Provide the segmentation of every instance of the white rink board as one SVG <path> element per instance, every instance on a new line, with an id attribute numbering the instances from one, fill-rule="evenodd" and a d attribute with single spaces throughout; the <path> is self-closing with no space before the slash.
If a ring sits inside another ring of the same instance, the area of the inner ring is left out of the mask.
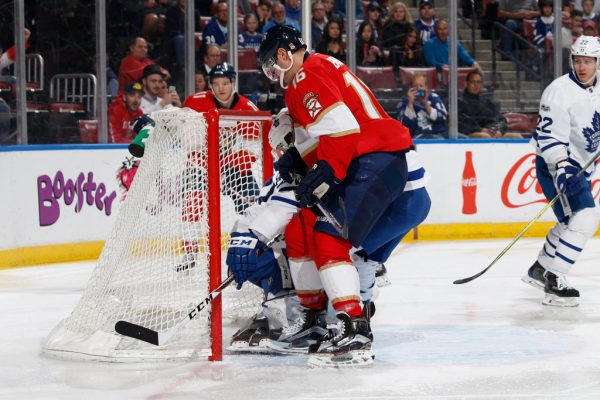
<path id="1" fill-rule="evenodd" d="M 105 240 L 119 210 L 121 194 L 116 175 L 126 158 L 132 159 L 125 146 L 67 146 L 48 146 L 48 151 L 42 146 L 31 147 L 37 150 L 25 151 L 0 151 L 0 187 L 5 188 L 0 209 L 0 249 L 31 246 Z M 72 199 L 70 190 L 66 195 L 60 184 L 60 174 L 66 187 L 70 179 L 73 186 Z M 56 191 L 48 185 L 56 186 Z"/>
<path id="2" fill-rule="evenodd" d="M 0 203 L 0 250 L 31 246 L 99 241 L 106 238 L 115 220 L 120 204 L 121 193 L 116 173 L 131 156 L 123 145 L 93 146 L 30 146 L 27 150 L 23 148 L 0 149 L 0 187 L 3 188 Z M 535 181 L 533 148 L 525 141 L 511 142 L 491 141 L 453 142 L 439 143 L 418 143 L 418 150 L 421 159 L 431 178 L 427 185 L 432 199 L 432 208 L 425 224 L 505 222 L 527 222 L 543 207 L 543 196 L 535 190 Z M 462 176 L 466 151 L 471 151 L 477 179 L 477 213 L 470 215 L 462 214 Z M 66 205 L 64 194 L 54 201 L 48 199 L 50 191 L 39 189 L 38 179 L 54 182 L 60 170 L 65 182 L 69 179 L 76 183 L 80 175 L 80 185 L 75 184 L 75 194 L 72 204 Z M 600 173 L 596 172 L 594 183 L 595 198 L 600 202 Z M 92 173 L 91 187 L 96 186 L 89 200 L 83 187 Z M 541 220 L 552 221 L 554 215 L 548 211 Z M 83 203 L 80 212 L 75 212 L 78 201 Z M 51 208 L 60 210 L 60 216 L 49 212 Z M 101 183 L 105 193 L 97 194 Z M 40 202 L 54 207 L 40 208 Z M 110 206 L 109 214 L 106 207 L 107 202 Z"/>
<path id="3" fill-rule="evenodd" d="M 527 222 L 542 209 L 546 202 L 541 190 L 536 184 L 534 147 L 524 141 L 506 143 L 474 140 L 469 142 L 418 144 L 417 149 L 421 160 L 431 178 L 427 185 L 432 202 L 432 206 L 429 216 L 423 224 Z M 463 214 L 462 179 L 467 151 L 471 151 L 477 182 L 477 192 L 476 197 L 477 213 L 468 215 Z M 600 172 L 597 168 L 593 181 L 593 191 L 597 204 L 600 204 Z M 548 211 L 540 220 L 545 221 L 555 221 L 553 213 Z"/>

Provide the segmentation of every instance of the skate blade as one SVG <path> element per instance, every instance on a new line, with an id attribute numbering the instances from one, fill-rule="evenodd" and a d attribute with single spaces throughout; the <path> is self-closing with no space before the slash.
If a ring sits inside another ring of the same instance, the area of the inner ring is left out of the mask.
<path id="1" fill-rule="evenodd" d="M 542 300 L 542 304 L 545 305 L 559 307 L 575 307 L 579 306 L 579 299 L 576 297 L 561 297 L 551 294 L 546 294 L 545 298 Z"/>
<path id="2" fill-rule="evenodd" d="M 309 356 L 308 362 L 308 366 L 312 368 L 367 368 L 372 366 L 374 357 L 370 350 L 361 350 L 359 351 L 353 351 L 335 355 L 335 354 L 328 355 L 326 354 L 313 354 Z"/>
<path id="3" fill-rule="evenodd" d="M 284 354 L 306 354 L 308 351 L 308 347 L 304 348 L 294 347 L 289 347 L 289 344 L 271 340 L 265 345 L 273 351 Z"/>
<path id="4" fill-rule="evenodd" d="M 376 286 L 381 288 L 384 287 L 391 285 L 391 282 L 387 276 L 379 276 L 381 277 L 376 277 Z"/>
<path id="5" fill-rule="evenodd" d="M 522 277 L 521 276 L 521 281 L 537 289 L 544 290 L 545 286 L 545 285 L 538 281 L 532 278 L 528 275 L 527 274 Z"/>

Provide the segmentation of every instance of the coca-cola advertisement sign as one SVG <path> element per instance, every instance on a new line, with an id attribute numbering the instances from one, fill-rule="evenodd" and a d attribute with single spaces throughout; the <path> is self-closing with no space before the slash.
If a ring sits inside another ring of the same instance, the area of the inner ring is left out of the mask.
<path id="1" fill-rule="evenodd" d="M 523 156 L 516 161 L 509 170 L 504 179 L 501 190 L 501 199 L 503 204 L 509 208 L 517 208 L 536 203 L 548 203 L 538 182 L 535 168 L 536 154 L 531 153 Z M 592 192 L 597 204 L 600 204 L 600 179 L 596 178 L 592 180 Z"/>

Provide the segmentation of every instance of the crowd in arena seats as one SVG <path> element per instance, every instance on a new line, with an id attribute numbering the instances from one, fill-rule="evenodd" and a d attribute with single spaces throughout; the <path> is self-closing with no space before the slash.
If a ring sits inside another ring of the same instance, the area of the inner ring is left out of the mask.
<path id="1" fill-rule="evenodd" d="M 374 81 L 377 96 L 386 96 L 387 112 L 399 119 L 406 119 L 406 109 L 416 114 L 419 107 L 428 108 L 421 98 L 414 96 L 414 81 L 424 76 L 428 102 L 438 98 L 443 107 L 447 98 L 448 22 L 437 16 L 434 0 L 357 0 L 357 21 L 354 27 L 347 27 L 345 0 L 311 0 L 311 50 L 330 55 L 344 62 L 348 60 L 347 36 L 352 34 L 357 38 L 355 51 L 359 77 L 370 76 Z M 115 0 L 107 2 L 108 63 L 107 72 L 113 85 L 118 78 L 118 90 L 109 92 L 111 101 L 120 106 L 124 104 L 124 89 L 134 82 L 141 83 L 144 91 L 141 109 L 150 104 L 176 105 L 183 94 L 185 70 L 184 50 L 185 0 Z M 268 83 L 262 76 L 255 57 L 246 57 L 244 50 L 257 50 L 265 31 L 275 24 L 288 24 L 300 29 L 301 2 L 297 0 L 239 0 L 237 9 L 240 92 L 255 100 L 268 90 Z M 229 10 L 226 0 L 195 0 L 196 91 L 207 89 L 206 76 L 215 65 L 227 59 L 227 47 Z M 552 0 L 487 0 L 478 10 L 480 15 L 504 21 L 511 30 L 529 32 L 526 27 L 531 25 L 531 42 L 546 48 L 552 41 Z M 586 32 L 597 34 L 598 6 L 591 0 L 580 0 L 573 2 L 565 1 L 563 12 L 563 42 L 569 44 L 576 37 Z M 477 70 L 487 74 L 459 42 L 458 47 L 459 67 L 464 67 L 461 77 L 461 96 L 467 72 Z M 160 82 L 150 83 L 144 72 L 147 67 L 159 72 Z M 415 127 L 413 137 L 447 137 L 447 131 L 426 135 Z M 508 56 L 514 44 L 502 36 L 502 46 Z M 530 11 L 514 10 L 518 4 L 525 4 Z M 481 95 L 488 99 L 492 93 L 485 89 Z M 486 137 L 468 132 L 460 131 L 471 137 Z M 494 130 L 490 137 L 505 137 Z M 53 69 L 61 73 L 62 66 L 58 65 Z M 95 73 L 92 63 L 87 72 Z M 428 105 L 435 110 L 437 103 Z M 447 115 L 442 122 L 447 126 Z"/>

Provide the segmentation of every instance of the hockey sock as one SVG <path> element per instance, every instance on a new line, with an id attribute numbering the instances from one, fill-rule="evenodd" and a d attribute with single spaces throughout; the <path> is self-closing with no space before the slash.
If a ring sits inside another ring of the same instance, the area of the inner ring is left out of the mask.
<path id="1" fill-rule="evenodd" d="M 573 215 L 570 219 L 566 230 L 560 236 L 555 251 L 555 257 L 548 269 L 555 273 L 559 273 L 565 275 L 576 262 L 587 241 L 595 232 L 598 226 L 598 222 L 594 208 L 584 208 Z"/>
<path id="2" fill-rule="evenodd" d="M 304 307 L 316 310 L 320 310 L 325 308 L 327 301 L 327 297 L 323 288 L 319 274 L 314 261 L 309 258 L 298 259 L 290 258 L 289 263 L 292 278 L 296 292 L 300 300 L 300 304 Z"/>
<path id="3" fill-rule="evenodd" d="M 359 275 L 354 265 L 344 262 L 323 265 L 319 270 L 325 291 L 331 300 L 334 309 L 338 312 L 344 312 L 353 318 L 362 315 L 362 310 L 359 293 L 360 287 Z"/>
<path id="4" fill-rule="evenodd" d="M 538 255 L 538 261 L 545 269 L 552 264 L 555 257 L 556 248 L 559 242 L 559 238 L 561 234 L 565 232 L 566 226 L 558 221 L 551 229 L 548 233 L 545 240 L 544 244 L 541 250 Z"/>
<path id="5" fill-rule="evenodd" d="M 379 263 L 368 259 L 356 253 L 352 255 L 352 261 L 358 272 L 360 284 L 360 295 L 363 302 L 370 300 L 373 298 L 376 279 L 376 270 Z"/>

